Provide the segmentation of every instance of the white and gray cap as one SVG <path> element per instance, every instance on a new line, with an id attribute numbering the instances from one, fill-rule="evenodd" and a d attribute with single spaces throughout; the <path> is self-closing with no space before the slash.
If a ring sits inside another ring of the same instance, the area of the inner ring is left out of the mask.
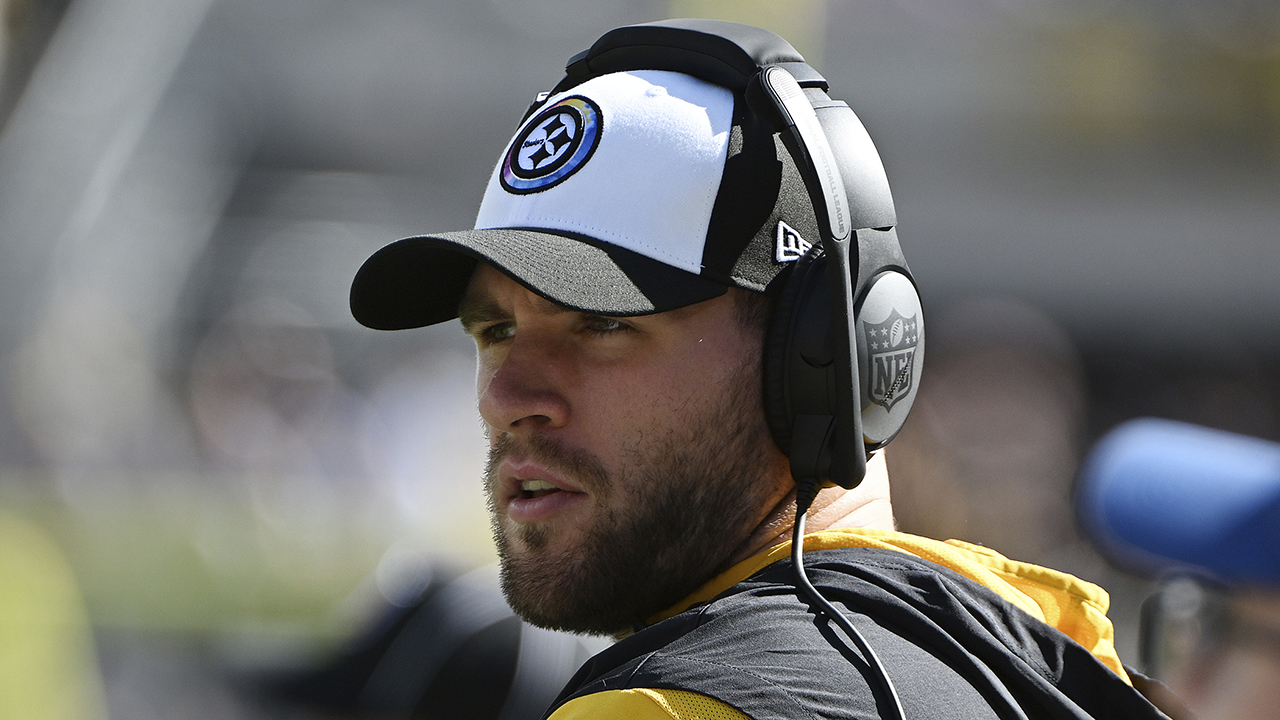
<path id="1" fill-rule="evenodd" d="M 356 274 L 350 295 L 354 317 L 371 328 L 391 330 L 424 326 L 452 319 L 477 261 L 490 263 L 539 295 L 575 310 L 618 316 L 642 315 L 674 309 L 718 296 L 731 286 L 770 292 L 789 263 L 799 258 L 818 235 L 809 195 L 789 153 L 772 131 L 749 111 L 742 94 L 683 73 L 659 70 L 635 70 L 601 75 L 548 98 L 520 127 L 491 174 L 473 230 L 416 236 L 394 242 L 372 255 Z"/>

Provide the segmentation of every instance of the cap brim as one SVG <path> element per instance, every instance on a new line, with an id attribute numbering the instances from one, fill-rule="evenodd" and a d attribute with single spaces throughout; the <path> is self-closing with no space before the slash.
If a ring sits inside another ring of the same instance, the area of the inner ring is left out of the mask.
<path id="1" fill-rule="evenodd" d="M 538 295 L 571 309 L 605 315 L 632 316 L 667 311 L 717 297 L 727 291 L 727 286 L 621 248 L 596 243 L 589 238 L 529 229 L 484 229 L 412 237 L 394 242 L 375 253 L 364 263 L 353 280 L 350 298 L 352 314 L 362 324 L 373 329 L 396 330 L 427 326 L 456 318 L 459 305 L 477 261 L 490 263 Z"/>

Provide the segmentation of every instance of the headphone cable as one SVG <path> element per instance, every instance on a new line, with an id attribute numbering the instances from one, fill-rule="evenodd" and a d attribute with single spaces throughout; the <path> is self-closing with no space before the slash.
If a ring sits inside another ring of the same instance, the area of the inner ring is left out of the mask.
<path id="1" fill-rule="evenodd" d="M 881 688 L 892 704 L 895 717 L 899 720 L 906 720 L 906 715 L 896 689 L 884 665 L 864 637 L 848 618 L 816 589 L 809 579 L 803 561 L 803 545 L 806 514 L 818 491 L 818 483 L 811 479 L 797 481 L 797 508 L 792 537 L 791 557 L 798 585 L 818 611 L 840 626 L 857 647 L 881 684 Z"/>

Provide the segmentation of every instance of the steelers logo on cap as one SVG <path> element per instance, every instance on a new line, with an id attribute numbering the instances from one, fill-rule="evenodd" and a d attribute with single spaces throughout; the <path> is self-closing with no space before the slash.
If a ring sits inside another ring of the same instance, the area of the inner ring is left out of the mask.
<path id="1" fill-rule="evenodd" d="M 601 126 L 601 112 L 593 102 L 583 96 L 574 96 L 563 99 L 539 113 L 518 133 L 505 157 L 500 178 L 502 186 L 510 192 L 517 194 L 535 193 L 550 188 L 566 179 L 584 165 L 591 156 L 599 142 Z"/>

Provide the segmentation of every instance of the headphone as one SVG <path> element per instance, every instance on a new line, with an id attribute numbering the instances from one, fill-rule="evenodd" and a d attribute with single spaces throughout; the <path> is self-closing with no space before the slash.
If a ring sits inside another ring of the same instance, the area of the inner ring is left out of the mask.
<path id="1" fill-rule="evenodd" d="M 900 430 L 915 399 L 924 347 L 923 320 L 918 292 L 897 240 L 895 209 L 881 160 L 867 132 L 848 105 L 827 96 L 828 83 L 786 40 L 766 30 L 725 21 L 678 19 L 612 29 L 568 62 L 564 79 L 549 93 L 542 93 L 526 114 L 526 118 L 548 98 L 597 76 L 628 70 L 667 70 L 687 74 L 744 94 L 750 111 L 780 136 L 802 176 L 815 212 L 821 238 L 793 266 L 770 319 L 764 354 L 764 397 L 766 417 L 774 440 L 789 459 L 793 478 L 854 488 L 863 480 L 869 454 L 887 444 Z"/>

